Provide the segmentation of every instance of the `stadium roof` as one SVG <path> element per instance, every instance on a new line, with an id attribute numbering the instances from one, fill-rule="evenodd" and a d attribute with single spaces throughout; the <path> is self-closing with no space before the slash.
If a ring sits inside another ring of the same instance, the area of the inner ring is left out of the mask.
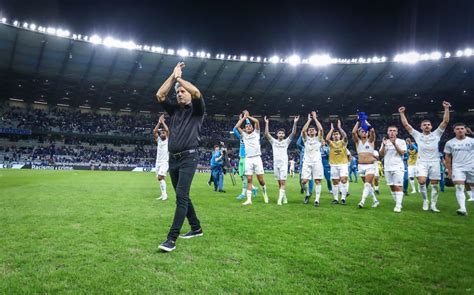
<path id="1" fill-rule="evenodd" d="M 127 109 L 153 111 L 159 109 L 154 93 L 168 76 L 178 61 L 184 60 L 186 64 L 184 77 L 197 85 L 206 98 L 208 114 L 232 114 L 244 108 L 270 114 L 293 114 L 306 112 L 309 108 L 327 112 L 352 113 L 359 109 L 371 112 L 395 112 L 397 106 L 403 102 L 424 110 L 430 110 L 430 103 L 437 103 L 435 109 L 439 109 L 438 101 L 444 97 L 468 107 L 473 107 L 473 100 L 469 100 L 474 89 L 474 57 L 452 58 L 439 58 L 410 63 L 389 61 L 372 63 L 355 61 L 342 61 L 321 66 L 297 61 L 297 66 L 291 59 L 273 63 L 269 59 L 262 62 L 215 58 L 182 56 L 145 50 L 127 49 L 107 46 L 73 38 L 67 38 L 23 28 L 19 26 L 4 24 L 0 26 L 0 68 L 2 73 L 2 85 L 0 93 L 3 98 L 16 97 L 30 102 L 37 101 L 52 105 L 89 106 L 93 108 Z M 411 57 L 397 56 L 398 60 Z"/>

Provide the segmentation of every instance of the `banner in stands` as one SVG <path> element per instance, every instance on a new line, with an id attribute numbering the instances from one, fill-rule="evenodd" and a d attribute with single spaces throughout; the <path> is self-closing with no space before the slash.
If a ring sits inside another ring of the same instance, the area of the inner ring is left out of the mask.
<path id="1" fill-rule="evenodd" d="M 93 170 L 102 171 L 132 171 L 134 167 L 128 166 L 119 166 L 85 165 L 72 165 L 52 164 L 27 164 L 22 167 L 22 169 L 46 170 L 90 170 L 95 171 Z"/>
<path id="2" fill-rule="evenodd" d="M 7 134 L 25 135 L 31 135 L 32 133 L 32 131 L 28 129 L 12 128 L 0 128 L 0 133 Z"/>

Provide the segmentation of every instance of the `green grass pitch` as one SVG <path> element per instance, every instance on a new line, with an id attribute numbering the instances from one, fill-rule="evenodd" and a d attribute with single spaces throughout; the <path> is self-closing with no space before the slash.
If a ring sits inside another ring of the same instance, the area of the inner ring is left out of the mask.
<path id="1" fill-rule="evenodd" d="M 208 174 L 196 174 L 191 194 L 204 231 L 204 237 L 177 241 L 177 249 L 171 253 L 160 253 L 157 247 L 165 238 L 173 216 L 175 196 L 168 178 L 169 201 L 155 201 L 160 191 L 153 173 L 64 171 L 0 170 L 0 294 L 30 293 L 135 294 L 151 293 L 155 294 L 186 293 L 190 294 L 243 293 L 281 294 L 286 293 L 367 293 L 378 294 L 399 293 L 408 294 L 441 293 L 474 294 L 474 203 L 467 203 L 471 216 L 460 217 L 455 214 L 457 204 L 452 187 L 440 195 L 439 214 L 421 211 L 421 198 L 417 195 L 406 196 L 402 214 L 393 213 L 393 202 L 383 181 L 381 185 L 381 208 L 356 209 L 361 191 L 361 184 L 351 184 L 348 205 L 330 205 L 331 198 L 324 185 L 320 208 L 303 204 L 296 178 L 289 180 L 288 205 L 276 206 L 277 186 L 272 174 L 266 176 L 271 204 L 264 204 L 260 193 L 252 206 L 244 207 L 234 198 L 240 191 L 240 180 L 234 188 L 226 175 L 226 194 L 215 193 L 207 186 Z M 182 231 L 189 230 L 186 223 Z"/>

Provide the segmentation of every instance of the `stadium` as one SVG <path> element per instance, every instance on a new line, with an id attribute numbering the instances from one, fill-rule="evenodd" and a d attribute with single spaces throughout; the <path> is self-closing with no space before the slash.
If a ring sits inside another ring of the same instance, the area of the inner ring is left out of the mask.
<path id="1" fill-rule="evenodd" d="M 471 32 L 470 39 L 432 49 L 389 52 L 360 56 L 358 52 L 339 57 L 323 49 L 310 53 L 241 54 L 231 49 L 220 51 L 210 39 L 211 51 L 155 44 L 160 40 L 132 41 L 92 30 L 91 34 L 48 24 L 36 15 L 36 21 L 0 11 L 0 211 L 0 292 L 5 294 L 46 293 L 211 293 L 384 293 L 449 293 L 470 294 L 474 293 L 474 226 L 473 215 L 474 155 L 473 133 L 474 123 L 474 39 L 471 13 L 469 27 L 459 27 L 455 30 Z M 288 141 L 281 157 L 276 153 L 281 130 Z M 416 172 L 410 173 L 410 150 L 418 151 Z M 465 140 L 466 152 L 460 156 L 453 140 Z M 424 157 L 431 157 L 427 175 L 423 174 Z M 422 129 L 423 122 L 432 124 L 433 132 Z M 183 164 L 191 156 L 194 170 Z M 466 1 L 466 11 L 474 13 L 474 7 Z M 431 151 L 434 134 L 442 130 Z M 271 51 L 263 45 L 260 53 Z M 330 137 L 335 130 L 341 138 Z M 190 102 L 181 105 L 187 94 Z M 244 169 L 239 165 L 246 158 Z"/>

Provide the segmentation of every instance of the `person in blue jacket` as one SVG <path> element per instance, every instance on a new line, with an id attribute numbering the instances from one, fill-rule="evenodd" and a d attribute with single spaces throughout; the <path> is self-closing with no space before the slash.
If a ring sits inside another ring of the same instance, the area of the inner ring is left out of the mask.
<path id="1" fill-rule="evenodd" d="M 214 151 L 213 151 L 210 163 L 211 165 L 211 174 L 213 179 L 214 187 L 214 191 L 223 192 L 224 192 L 223 188 L 224 182 L 223 160 L 223 154 L 220 150 L 219 144 L 214 146 Z"/>

